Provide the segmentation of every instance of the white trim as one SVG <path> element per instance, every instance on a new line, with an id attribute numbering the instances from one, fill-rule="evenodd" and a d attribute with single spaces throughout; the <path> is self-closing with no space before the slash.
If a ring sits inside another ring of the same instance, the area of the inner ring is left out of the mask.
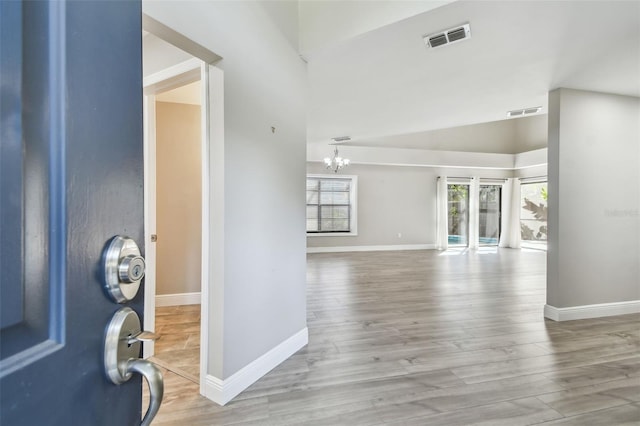
<path id="1" fill-rule="evenodd" d="M 151 235 L 156 233 L 156 120 L 155 95 L 148 95 L 143 97 L 143 111 L 144 133 L 143 141 L 144 173 L 144 229 L 145 259 L 147 266 L 145 275 L 144 296 L 144 330 L 155 332 L 155 325 L 156 261 L 156 243 L 151 241 Z M 155 349 L 155 342 L 151 340 L 143 343 L 143 359 L 153 356 Z"/>
<path id="2" fill-rule="evenodd" d="M 544 307 L 544 317 L 556 321 L 563 321 L 585 319 L 637 313 L 640 313 L 640 300 L 629 301 L 609 303 L 577 306 L 563 308 L 559 308 L 546 304 Z"/>
<path id="3" fill-rule="evenodd" d="M 211 108 L 209 91 L 211 83 L 208 64 L 202 62 L 200 66 L 201 94 L 201 131 L 202 137 L 201 154 L 201 182 L 202 194 L 208 194 L 202 199 L 201 206 L 202 227 L 201 232 L 202 237 L 201 254 L 201 293 L 200 298 L 201 302 L 201 329 L 200 338 L 199 393 L 203 394 L 203 383 L 207 373 L 209 346 L 209 295 L 210 277 L 209 270 L 210 248 L 210 225 L 211 221 L 210 210 L 210 201 L 211 197 L 210 186 L 210 153 L 211 135 L 210 124 Z"/>
<path id="4" fill-rule="evenodd" d="M 270 371 L 308 344 L 308 330 L 306 327 L 277 346 L 226 379 L 222 380 L 211 375 L 207 375 L 204 384 L 204 396 L 220 405 L 224 405 L 250 386 Z"/>
<path id="5" fill-rule="evenodd" d="M 188 305 L 200 304 L 202 299 L 201 296 L 201 292 L 193 292 L 189 293 L 181 293 L 173 294 L 155 295 L 155 302 L 157 307 Z"/>
<path id="6" fill-rule="evenodd" d="M 322 253 L 345 252 L 354 252 L 377 251 L 391 251 L 414 250 L 430 250 L 435 249 L 435 244 L 415 244 L 411 245 L 386 245 L 364 246 L 347 246 L 325 247 L 307 247 L 307 253 Z"/>
<path id="7" fill-rule="evenodd" d="M 446 180 L 447 185 L 453 184 L 454 185 L 465 185 L 470 186 L 473 177 L 469 176 L 470 177 L 447 177 Z"/>
<path id="8" fill-rule="evenodd" d="M 351 164 L 423 167 L 448 168 L 499 170 L 518 170 L 547 165 L 547 148 L 543 148 L 516 154 L 471 152 L 465 151 L 448 151 L 417 149 L 340 145 L 340 151 L 343 156 L 352 159 Z M 311 143 L 307 145 L 307 162 L 322 162 L 327 153 L 326 144 Z"/>
<path id="9" fill-rule="evenodd" d="M 207 246 L 203 246 L 203 279 L 207 284 L 202 287 L 203 308 L 201 313 L 203 326 L 207 326 L 207 333 L 201 335 L 200 370 L 200 393 L 205 396 L 206 388 L 206 378 L 209 371 L 220 371 L 223 359 L 224 341 L 224 326 L 225 250 L 225 168 L 224 71 L 209 64 L 208 69 L 209 86 L 207 95 L 209 114 L 207 120 L 209 124 L 209 138 L 207 159 L 208 163 L 206 175 L 208 180 L 203 183 L 203 188 L 208 188 L 207 204 L 203 204 L 203 217 L 208 217 L 208 221 L 203 233 L 207 240 Z"/>
<path id="10" fill-rule="evenodd" d="M 354 237 L 358 236 L 358 234 L 353 232 L 307 232 L 306 236 L 309 237 Z"/>
<path id="11" fill-rule="evenodd" d="M 217 226 L 213 221 L 212 213 L 224 210 L 224 200 L 215 194 L 216 189 L 211 185 L 215 169 L 223 169 L 224 163 L 224 157 L 218 159 L 211 153 L 216 152 L 217 146 L 224 146 L 224 72 L 215 66 L 201 63 L 201 86 L 203 102 L 202 115 L 203 136 L 202 157 L 202 189 L 203 193 L 202 208 L 202 230 L 203 240 L 202 244 L 201 297 L 201 316 L 199 392 L 204 395 L 204 384 L 209 365 L 209 355 L 210 345 L 221 345 L 212 329 L 210 315 L 213 308 L 210 289 L 214 286 L 221 286 L 223 281 L 217 280 L 211 268 L 216 268 L 219 263 L 223 263 L 223 252 L 212 254 L 212 230 Z"/>
<path id="12" fill-rule="evenodd" d="M 331 174 L 322 174 L 313 173 L 305 175 L 310 178 L 332 179 L 357 179 L 358 175 L 354 175 L 336 174 L 337 173 Z"/>
<path id="13" fill-rule="evenodd" d="M 520 177 L 516 178 L 519 179 L 521 184 L 526 184 L 543 183 L 547 183 L 548 181 L 548 177 L 546 176 L 536 176 L 534 177 Z"/>
<path id="14" fill-rule="evenodd" d="M 221 57 L 207 48 L 190 39 L 166 25 L 160 22 L 143 12 L 142 15 L 142 24 L 143 30 L 148 32 L 156 36 L 166 42 L 186 52 L 195 57 L 200 59 L 205 63 L 212 64 L 222 59 Z"/>
<path id="15" fill-rule="evenodd" d="M 488 185 L 503 186 L 507 183 L 507 178 L 484 178 L 480 177 L 479 180 L 480 185 Z"/>
<path id="16" fill-rule="evenodd" d="M 158 94 L 199 80 L 201 76 L 200 69 L 202 61 L 196 58 L 192 58 L 185 61 L 152 74 L 143 79 L 144 94 Z"/>

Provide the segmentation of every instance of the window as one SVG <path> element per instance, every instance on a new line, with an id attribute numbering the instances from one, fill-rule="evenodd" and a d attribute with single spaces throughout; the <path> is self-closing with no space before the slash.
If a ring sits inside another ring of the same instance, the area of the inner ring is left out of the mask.
<path id="1" fill-rule="evenodd" d="M 520 223 L 522 247 L 544 249 L 546 250 L 547 240 L 547 213 L 548 209 L 547 198 L 547 182 L 536 182 L 532 183 L 521 183 L 521 200 Z"/>
<path id="2" fill-rule="evenodd" d="M 480 185 L 479 194 L 479 243 L 483 245 L 498 245 L 500 233 L 501 195 L 501 185 Z"/>
<path id="3" fill-rule="evenodd" d="M 468 211 L 469 205 L 469 185 L 463 184 L 448 184 L 448 245 L 459 245 L 468 246 L 469 221 Z"/>
<path id="4" fill-rule="evenodd" d="M 306 226 L 307 234 L 312 235 L 356 235 L 356 190 L 357 178 L 353 176 L 342 176 L 338 177 L 319 175 L 307 176 L 306 197 L 307 201 Z"/>

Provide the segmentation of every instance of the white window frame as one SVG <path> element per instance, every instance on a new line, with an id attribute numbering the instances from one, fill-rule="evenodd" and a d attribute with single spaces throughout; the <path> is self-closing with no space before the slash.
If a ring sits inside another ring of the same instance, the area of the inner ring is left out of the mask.
<path id="1" fill-rule="evenodd" d="M 350 196 L 350 231 L 346 232 L 306 232 L 307 237 L 333 237 L 356 236 L 358 235 L 357 230 L 357 219 L 358 215 L 357 200 L 358 176 L 354 175 L 321 174 L 320 174 L 307 174 L 306 178 L 333 179 L 351 179 Z"/>

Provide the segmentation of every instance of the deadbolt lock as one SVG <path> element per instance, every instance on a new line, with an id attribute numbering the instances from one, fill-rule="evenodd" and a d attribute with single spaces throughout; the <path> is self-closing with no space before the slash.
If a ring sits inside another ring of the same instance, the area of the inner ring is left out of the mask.
<path id="1" fill-rule="evenodd" d="M 113 300 L 118 303 L 124 303 L 131 300 L 136 296 L 145 273 L 145 262 L 135 241 L 130 238 L 123 236 L 116 236 L 109 243 L 104 253 L 104 282 L 106 291 Z"/>
<path id="2" fill-rule="evenodd" d="M 118 275 L 121 282 L 126 283 L 132 283 L 141 280 L 144 275 L 145 271 L 145 264 L 144 259 L 140 256 L 128 255 L 119 262 L 118 269 Z"/>

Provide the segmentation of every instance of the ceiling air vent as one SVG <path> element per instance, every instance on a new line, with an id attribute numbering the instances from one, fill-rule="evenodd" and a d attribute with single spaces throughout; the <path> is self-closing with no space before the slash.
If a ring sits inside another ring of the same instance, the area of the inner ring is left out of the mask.
<path id="1" fill-rule="evenodd" d="M 444 45 L 448 43 L 447 37 L 444 34 L 440 34 L 429 38 L 428 43 L 431 47 L 436 47 Z"/>
<path id="2" fill-rule="evenodd" d="M 508 111 L 507 113 L 507 117 L 510 118 L 520 117 L 522 116 L 534 114 L 540 112 L 542 109 L 541 105 L 537 107 L 532 107 L 523 109 Z"/>
<path id="3" fill-rule="evenodd" d="M 468 23 L 462 25 L 432 34 L 423 36 L 424 41 L 427 46 L 433 48 L 439 47 L 461 41 L 471 37 L 470 27 Z"/>
<path id="4" fill-rule="evenodd" d="M 348 136 L 339 136 L 341 137 L 336 137 L 332 138 L 333 141 L 337 143 L 343 142 L 347 142 L 351 140 L 352 139 Z"/>

